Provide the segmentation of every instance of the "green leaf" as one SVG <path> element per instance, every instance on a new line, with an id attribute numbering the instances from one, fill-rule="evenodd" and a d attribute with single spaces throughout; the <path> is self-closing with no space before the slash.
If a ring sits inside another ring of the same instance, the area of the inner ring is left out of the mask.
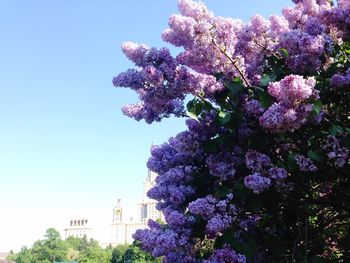
<path id="1" fill-rule="evenodd" d="M 212 110 L 214 108 L 211 103 L 205 100 L 202 100 L 203 106 L 204 109 L 208 111 Z"/>
<path id="2" fill-rule="evenodd" d="M 298 169 L 298 166 L 295 160 L 295 155 L 296 154 L 293 153 L 289 154 L 287 160 L 287 164 L 288 168 L 292 171 L 294 171 Z"/>
<path id="3" fill-rule="evenodd" d="M 341 132 L 342 132 L 342 127 L 338 125 L 333 124 L 330 128 L 329 130 L 331 134 L 332 135 L 336 135 Z"/>
<path id="4" fill-rule="evenodd" d="M 228 188 L 225 186 L 221 186 L 216 190 L 215 195 L 216 197 L 220 199 L 223 198 L 225 198 L 229 192 L 229 188 Z"/>
<path id="5" fill-rule="evenodd" d="M 188 113 L 187 115 L 192 118 L 194 119 L 198 119 L 197 117 L 202 113 L 203 109 L 207 110 L 208 111 L 212 109 L 213 109 L 213 107 L 210 102 L 209 102 L 205 100 L 201 100 L 197 98 L 193 98 L 195 99 L 189 101 L 186 106 L 187 108 Z"/>
<path id="6" fill-rule="evenodd" d="M 240 78 L 236 77 L 231 81 L 227 83 L 227 86 L 230 91 L 230 94 L 232 98 L 233 103 L 236 105 L 238 102 L 240 97 L 243 92 L 244 88 L 243 82 Z"/>
<path id="7" fill-rule="evenodd" d="M 219 73 L 215 73 L 214 76 L 218 82 L 224 75 L 225 74 L 221 72 Z"/>
<path id="8" fill-rule="evenodd" d="M 309 152 L 308 150 L 307 156 L 311 159 L 318 162 L 322 162 L 324 159 L 324 157 L 320 151 L 314 151 L 310 150 Z"/>
<path id="9" fill-rule="evenodd" d="M 266 92 L 264 92 L 259 94 L 259 101 L 262 107 L 265 109 L 269 108 L 273 103 L 273 97 L 269 94 Z"/>
<path id="10" fill-rule="evenodd" d="M 319 115 L 322 107 L 322 102 L 319 100 L 317 101 L 313 104 L 313 112 L 317 115 Z"/>
<path id="11" fill-rule="evenodd" d="M 247 198 L 246 203 L 246 207 L 248 211 L 255 213 L 259 212 L 263 207 L 263 204 L 260 197 L 259 198 L 257 194 L 252 194 Z"/>
<path id="12" fill-rule="evenodd" d="M 342 49 L 346 54 L 350 54 L 350 42 L 344 42 L 342 45 Z"/>
<path id="13" fill-rule="evenodd" d="M 232 117 L 231 113 L 223 111 L 219 111 L 218 115 L 216 117 L 217 122 L 221 125 L 225 125 L 225 124 L 229 123 Z"/>
<path id="14" fill-rule="evenodd" d="M 274 75 L 272 75 L 264 74 L 260 81 L 260 85 L 264 87 L 267 87 L 270 83 L 271 82 L 276 80 L 276 76 Z"/>
<path id="15" fill-rule="evenodd" d="M 281 55 L 285 58 L 288 58 L 289 57 L 289 53 L 287 49 L 283 48 L 280 48 L 279 50 Z"/>
<path id="16" fill-rule="evenodd" d="M 243 183 L 240 183 L 238 182 L 233 186 L 235 195 L 236 196 L 238 197 L 240 201 L 246 202 L 246 201 L 250 194 L 248 191 L 252 191 L 251 190 L 244 186 Z"/>

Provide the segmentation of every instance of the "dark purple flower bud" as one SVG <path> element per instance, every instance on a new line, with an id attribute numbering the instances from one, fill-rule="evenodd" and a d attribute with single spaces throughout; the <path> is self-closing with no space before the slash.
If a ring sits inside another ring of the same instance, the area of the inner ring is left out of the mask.
<path id="1" fill-rule="evenodd" d="M 296 155 L 295 158 L 296 161 L 298 166 L 301 171 L 305 171 L 305 172 L 309 171 L 313 172 L 317 171 L 317 167 L 311 159 L 306 157 L 302 155 Z"/>

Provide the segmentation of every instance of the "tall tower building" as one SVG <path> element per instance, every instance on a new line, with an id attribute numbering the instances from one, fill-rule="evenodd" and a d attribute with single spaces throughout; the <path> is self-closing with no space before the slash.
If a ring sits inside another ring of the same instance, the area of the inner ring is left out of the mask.
<path id="1" fill-rule="evenodd" d="M 113 219 L 111 225 L 111 245 L 125 244 L 126 243 L 131 244 L 133 241 L 132 235 L 136 232 L 137 229 L 144 229 L 148 227 L 147 223 L 149 219 L 155 220 L 159 219 L 164 221 L 164 217 L 162 213 L 156 209 L 157 201 L 147 197 L 147 192 L 154 186 L 155 186 L 157 174 L 149 170 L 146 179 L 143 184 L 143 194 L 137 206 L 137 221 L 130 218 L 127 222 L 123 216 L 123 209 L 121 199 L 119 199 L 116 205 L 113 210 Z"/>
<path id="2" fill-rule="evenodd" d="M 154 172 L 148 170 L 148 174 L 145 181 L 143 185 L 143 195 L 139 203 L 138 204 L 138 220 L 141 222 L 148 223 L 146 222 L 150 219 L 155 220 L 159 219 L 164 221 L 164 217 L 162 213 L 158 210 L 156 208 L 157 201 L 149 198 L 146 193 L 156 184 L 155 180 L 158 175 Z"/>
<path id="3" fill-rule="evenodd" d="M 117 203 L 113 210 L 113 219 L 111 225 L 111 244 L 124 244 L 125 242 L 125 224 L 123 221 L 123 211 L 121 199 L 118 199 Z"/>
<path id="4" fill-rule="evenodd" d="M 113 220 L 111 224 L 111 245 L 126 244 L 130 244 L 134 241 L 132 235 L 137 231 L 135 230 L 145 228 L 148 226 L 142 222 L 134 221 L 131 217 L 129 221 L 125 221 L 123 217 L 123 209 L 121 199 L 119 199 L 116 206 L 114 207 L 113 212 Z"/>
<path id="5" fill-rule="evenodd" d="M 113 210 L 113 221 L 111 222 L 122 222 L 123 220 L 123 215 L 122 204 L 121 199 L 118 199 L 117 203 Z"/>

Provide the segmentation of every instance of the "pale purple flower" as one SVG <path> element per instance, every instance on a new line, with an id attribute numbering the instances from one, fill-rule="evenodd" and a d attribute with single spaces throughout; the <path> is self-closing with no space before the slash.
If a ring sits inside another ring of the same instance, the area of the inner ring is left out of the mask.
<path id="1" fill-rule="evenodd" d="M 284 104 L 280 103 L 276 104 L 275 102 L 259 119 L 261 125 L 268 130 L 273 133 L 282 133 L 287 131 L 292 132 L 299 128 L 307 122 L 307 118 L 310 114 L 312 112 L 313 108 L 311 104 L 307 104 L 301 105 L 295 108 L 286 107 Z"/>
<path id="2" fill-rule="evenodd" d="M 290 75 L 278 82 L 273 82 L 269 84 L 268 89 L 270 95 L 276 98 L 278 102 L 282 102 L 286 105 L 293 105 L 298 102 L 302 102 L 309 98 L 313 93 L 314 88 L 316 83 L 315 79 L 313 78 L 304 79 L 303 76 L 295 75 Z"/>
<path id="3" fill-rule="evenodd" d="M 289 31 L 289 24 L 287 20 L 284 17 L 280 16 L 274 15 L 269 18 L 271 25 L 271 31 L 270 35 L 273 37 L 277 38 L 281 36 L 283 34 Z"/>
<path id="4" fill-rule="evenodd" d="M 209 12 L 207 8 L 203 3 L 194 1 L 192 0 L 179 0 L 178 5 L 178 7 L 180 11 L 183 16 L 191 17 L 197 20 L 203 19 L 207 19 L 211 17 L 212 16 L 211 12 Z"/>
<path id="5" fill-rule="evenodd" d="M 143 66 L 145 62 L 144 59 L 145 54 L 149 51 L 149 47 L 143 44 L 139 44 L 131 42 L 124 42 L 122 45 L 122 50 L 127 57 L 129 59 L 133 62 L 138 66 Z"/>

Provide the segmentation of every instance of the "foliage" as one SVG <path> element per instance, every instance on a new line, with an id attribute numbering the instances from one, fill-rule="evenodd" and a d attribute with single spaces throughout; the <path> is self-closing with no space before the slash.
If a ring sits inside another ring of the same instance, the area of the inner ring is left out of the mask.
<path id="1" fill-rule="evenodd" d="M 155 259 L 153 256 L 146 252 L 140 249 L 138 242 L 134 242 L 134 243 L 130 245 L 124 255 L 124 260 L 121 262 L 144 263 L 156 263 L 160 262 L 160 259 Z"/>
<path id="2" fill-rule="evenodd" d="M 66 262 L 106 263 L 110 263 L 111 255 L 111 249 L 102 249 L 95 240 L 87 240 L 86 237 L 82 238 L 69 237 L 67 240 L 62 240 L 58 231 L 52 228 L 46 230 L 45 239 L 36 241 L 31 248 L 23 247 L 19 253 L 11 255 L 9 258 L 17 263 L 41 263 Z"/>
<path id="3" fill-rule="evenodd" d="M 123 245 L 119 245 L 114 248 L 112 252 L 112 254 L 111 263 L 124 263 L 124 256 L 129 247 L 129 245 L 125 245 L 127 244 Z"/>
<path id="4" fill-rule="evenodd" d="M 135 263 L 157 263 L 159 261 L 146 252 L 141 250 L 136 243 L 131 245 L 126 244 L 122 245 L 118 245 L 114 248 L 110 247 L 103 249 L 99 246 L 98 242 L 92 239 L 89 240 L 85 237 L 81 238 L 73 237 L 69 237 L 65 240 L 62 240 L 58 231 L 50 227 L 46 232 L 44 239 L 35 242 L 32 248 L 23 247 L 19 253 L 9 255 L 8 260 L 12 260 L 18 263 L 43 263 L 66 262 L 93 263 L 123 263 L 127 260 L 131 260 Z"/>
<path id="5" fill-rule="evenodd" d="M 179 0 L 180 15 L 170 16 L 169 27 L 162 36 L 165 41 L 184 50 L 174 58 L 166 48 L 158 49 L 127 42 L 122 47 L 125 55 L 139 67 L 119 74 L 113 79 L 114 86 L 131 88 L 139 95 L 140 103 L 123 107 L 123 111 L 127 116 L 150 123 L 173 115 L 177 117 L 187 116 L 187 130 L 177 135 L 162 145 L 152 147 L 148 167 L 159 175 L 156 185 L 148 192 L 148 196 L 158 201 L 157 207 L 165 214 L 165 224 L 150 221 L 150 229 L 140 230 L 133 236 L 140 242 L 141 248 L 168 263 L 185 262 L 246 262 L 255 263 L 350 262 L 350 171 L 349 167 L 350 123 L 349 111 L 350 93 L 350 1 L 339 0 L 337 4 L 327 0 L 294 0 L 296 6 L 282 10 L 283 16 L 272 16 L 268 19 L 255 15 L 246 25 L 242 21 L 214 16 L 203 3 L 190 0 Z M 186 108 L 183 103 L 189 100 Z"/>

